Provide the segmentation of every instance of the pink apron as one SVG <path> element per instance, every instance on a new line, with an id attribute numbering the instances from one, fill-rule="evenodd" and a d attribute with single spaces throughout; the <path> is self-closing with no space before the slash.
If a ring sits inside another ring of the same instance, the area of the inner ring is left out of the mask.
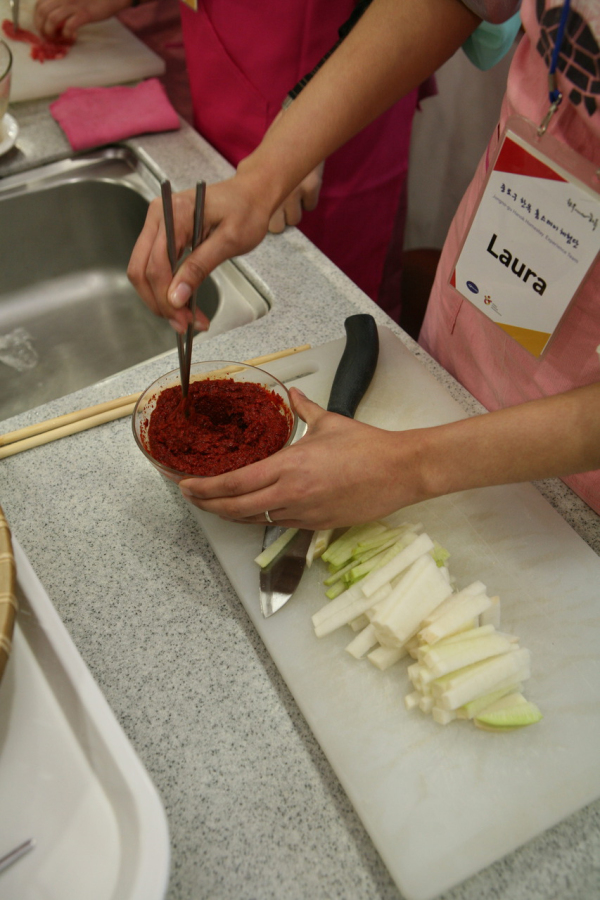
<path id="1" fill-rule="evenodd" d="M 508 116 L 518 113 L 537 123 L 541 122 L 548 108 L 548 66 L 540 51 L 550 45 L 540 37 L 560 10 L 552 0 L 545 3 L 523 0 L 522 18 L 525 31 L 512 61 L 499 129 L 494 135 L 451 225 L 438 268 L 419 342 L 433 356 L 489 410 L 496 410 L 596 382 L 600 379 L 600 362 L 596 349 L 600 342 L 600 259 L 596 261 L 563 320 L 545 355 L 537 360 L 472 305 L 449 287 L 448 280 L 472 214 L 491 159 L 498 143 L 498 134 Z M 583 70 L 560 63 L 559 86 L 564 95 L 560 110 L 551 124 L 553 134 L 600 167 L 600 87 L 591 77 L 583 87 L 567 79 L 574 72 L 580 82 Z M 600 35 L 600 4 L 572 0 L 572 16 L 563 58 L 573 57 L 580 64 L 589 47 L 597 54 Z M 600 470 L 566 477 L 562 479 L 596 511 L 600 514 Z"/>
<path id="2" fill-rule="evenodd" d="M 289 90 L 313 67 L 338 39 L 337 30 L 352 12 L 354 0 L 253 0 L 252 4 L 235 0 L 200 0 L 197 13 L 180 2 L 182 24 L 196 129 L 235 166 L 258 145 Z M 397 320 L 400 306 L 399 290 L 389 289 L 398 284 L 403 235 L 402 227 L 393 228 L 407 173 L 411 124 L 419 93 L 415 90 L 328 159 L 318 209 L 304 215 L 300 227 L 304 234 L 390 315 Z M 380 283 L 388 249 L 396 267 L 386 266 L 386 286 Z"/>

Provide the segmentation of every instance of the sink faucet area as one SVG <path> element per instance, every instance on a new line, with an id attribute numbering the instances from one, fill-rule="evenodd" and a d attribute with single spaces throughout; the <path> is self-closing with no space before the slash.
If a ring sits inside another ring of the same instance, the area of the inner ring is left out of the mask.
<path id="1" fill-rule="evenodd" d="M 147 309 L 127 279 L 126 271 L 131 252 L 144 222 L 149 202 L 161 192 L 158 178 L 132 152 L 124 148 L 114 148 L 36 168 L 0 181 L 0 253 L 3 261 L 0 289 L 0 364 L 3 388 L 0 394 L 0 421 L 92 384 L 146 360 L 175 349 L 174 329 Z M 223 263 L 199 288 L 197 303 L 211 321 L 210 337 L 255 320 L 269 311 L 269 303 L 232 262 Z M 194 340 L 205 340 L 207 335 L 200 332 Z"/>

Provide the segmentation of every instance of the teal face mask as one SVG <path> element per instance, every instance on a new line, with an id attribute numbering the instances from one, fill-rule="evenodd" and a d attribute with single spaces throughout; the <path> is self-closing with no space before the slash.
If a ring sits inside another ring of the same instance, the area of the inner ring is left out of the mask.
<path id="1" fill-rule="evenodd" d="M 515 15 L 502 24 L 493 24 L 483 21 L 462 46 L 463 50 L 471 62 L 478 68 L 485 71 L 491 68 L 502 59 L 511 48 L 521 24 L 520 13 L 516 13 Z"/>

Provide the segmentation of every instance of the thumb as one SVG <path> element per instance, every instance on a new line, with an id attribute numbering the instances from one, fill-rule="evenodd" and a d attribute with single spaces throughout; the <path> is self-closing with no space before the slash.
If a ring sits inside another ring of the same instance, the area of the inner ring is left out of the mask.
<path id="1" fill-rule="evenodd" d="M 323 408 L 307 398 L 305 394 L 297 388 L 293 387 L 289 390 L 293 409 L 304 422 L 310 427 L 314 426 L 318 420 L 325 412 Z"/>
<path id="2" fill-rule="evenodd" d="M 229 254 L 225 252 L 223 242 L 216 238 L 217 232 L 213 232 L 210 236 L 187 256 L 175 273 L 167 292 L 168 301 L 176 309 L 181 309 L 188 303 L 194 290 L 206 279 L 211 272 L 227 258 Z"/>

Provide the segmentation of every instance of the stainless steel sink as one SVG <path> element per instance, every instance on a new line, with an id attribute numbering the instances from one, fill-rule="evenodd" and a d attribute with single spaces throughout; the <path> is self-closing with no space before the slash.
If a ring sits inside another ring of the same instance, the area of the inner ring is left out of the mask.
<path id="1" fill-rule="evenodd" d="M 150 200 L 161 193 L 158 178 L 133 153 L 119 147 L 44 166 L 0 181 L 0 420 L 4 419 L 94 383 L 145 360 L 174 350 L 177 336 L 167 322 L 153 315 L 141 301 L 125 276 L 133 246 L 142 228 Z M 197 302 L 211 321 L 209 337 L 242 325 L 264 315 L 271 306 L 232 262 L 226 262 L 215 271 L 201 287 Z M 207 340 L 207 335 L 198 334 L 195 341 Z"/>

